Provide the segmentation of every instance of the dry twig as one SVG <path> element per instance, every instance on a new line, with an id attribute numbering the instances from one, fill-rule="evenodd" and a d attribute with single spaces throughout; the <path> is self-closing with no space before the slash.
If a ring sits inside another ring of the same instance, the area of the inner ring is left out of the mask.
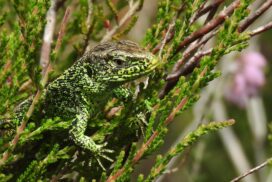
<path id="1" fill-rule="evenodd" d="M 101 42 L 106 42 L 110 40 L 111 40 L 111 39 L 116 32 L 128 21 L 134 14 L 140 10 L 141 6 L 141 2 L 139 1 L 136 2 L 132 5 L 130 7 L 128 11 L 127 12 L 119 22 L 119 24 L 118 24 L 105 34 L 102 39 Z"/>
<path id="2" fill-rule="evenodd" d="M 238 28 L 238 31 L 241 32 L 242 32 L 247 28 L 258 18 L 272 6 L 272 0 L 268 0 L 262 4 L 260 8 L 259 8 L 250 16 L 245 19 Z"/>
<path id="3" fill-rule="evenodd" d="M 192 20 L 193 22 L 198 19 L 198 18 L 202 16 L 208 12 L 210 12 L 210 11 L 218 8 L 225 0 L 216 0 L 216 1 L 212 3 L 204 8 L 199 10 L 196 15 L 195 15 L 193 20 Z"/>
<path id="4" fill-rule="evenodd" d="M 174 35 L 174 31 L 172 28 L 172 30 L 169 28 L 172 26 L 173 22 L 175 22 L 177 18 L 178 18 L 180 14 L 183 10 L 185 8 L 185 4 L 182 4 L 179 9 L 178 8 L 177 14 L 174 19 L 172 23 L 170 23 L 170 24 L 167 29 L 167 30 L 171 30 L 171 31 L 167 34 L 169 35 L 164 37 L 162 42 L 157 45 L 153 48 L 152 53 L 155 54 L 159 51 L 160 51 L 162 46 L 164 46 L 163 43 L 164 41 L 166 45 L 168 43 L 173 39 Z"/>
<path id="5" fill-rule="evenodd" d="M 88 52 L 90 50 L 89 39 L 92 32 L 93 26 L 93 24 L 91 20 L 93 12 L 93 0 L 88 0 L 88 15 L 86 21 L 87 31 L 88 29 L 84 43 L 83 50 L 84 53 Z"/>
<path id="6" fill-rule="evenodd" d="M 176 53 L 180 51 L 185 47 L 199 38 L 203 36 L 208 33 L 214 29 L 218 26 L 222 24 L 234 11 L 240 4 L 240 0 L 236 0 L 225 9 L 221 11 L 217 17 L 213 19 L 208 23 L 198 30 L 194 32 L 183 40 L 179 45 L 175 52 Z"/>
<path id="7" fill-rule="evenodd" d="M 53 37 L 55 28 L 57 8 L 57 0 L 52 0 L 51 3 L 51 5 L 47 13 L 46 19 L 47 21 L 44 32 L 43 41 L 41 52 L 40 64 L 42 68 L 42 75 L 44 75 L 46 69 L 49 64 L 50 60 L 51 45 L 53 41 Z"/>
<path id="8" fill-rule="evenodd" d="M 265 25 L 259 27 L 254 30 L 253 30 L 250 32 L 249 33 L 250 36 L 254 36 L 266 31 L 272 29 L 272 22 L 270 22 Z"/>
<path id="9" fill-rule="evenodd" d="M 245 173 L 240 176 L 237 177 L 231 180 L 231 182 L 236 182 L 241 180 L 247 176 L 259 170 L 269 164 L 271 164 L 272 160 L 272 158 L 267 159 L 266 161 L 259 165 L 251 169 Z"/>

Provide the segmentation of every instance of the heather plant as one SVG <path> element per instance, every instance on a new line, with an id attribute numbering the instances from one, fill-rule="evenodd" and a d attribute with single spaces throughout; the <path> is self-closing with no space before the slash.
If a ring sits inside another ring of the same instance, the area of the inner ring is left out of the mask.
<path id="1" fill-rule="evenodd" d="M 59 181 L 64 180 L 73 181 L 129 181 L 139 161 L 158 151 L 164 142 L 165 136 L 168 131 L 168 125 L 172 123 L 175 118 L 197 102 L 201 91 L 210 82 L 220 76 L 220 71 L 214 69 L 224 55 L 242 50 L 248 46 L 249 39 L 263 32 L 272 28 L 272 22 L 254 29 L 246 29 L 272 5 L 272 1 L 264 1 L 256 12 L 250 12 L 249 6 L 254 2 L 250 0 L 236 0 L 229 2 L 222 0 L 211 1 L 197 0 L 159 0 L 156 13 L 156 17 L 152 25 L 146 32 L 145 36 L 140 45 L 156 55 L 160 63 L 159 67 L 149 76 L 138 82 L 132 82 L 128 86 L 134 95 L 129 101 L 124 101 L 113 98 L 105 105 L 105 109 L 98 113 L 89 121 L 87 133 L 98 143 L 108 142 L 107 147 L 115 151 L 108 156 L 115 161 L 105 160 L 101 163 L 93 158 L 91 154 L 75 145 L 68 137 L 69 121 L 63 121 L 59 118 L 45 119 L 42 113 L 38 114 L 33 114 L 35 110 L 40 110 L 40 99 L 47 85 L 55 79 L 67 68 L 87 52 L 95 45 L 103 42 L 127 39 L 127 35 L 135 25 L 138 19 L 137 15 L 145 5 L 145 0 L 111 1 L 82 0 L 78 1 L 68 0 L 24 0 L 0 1 L 1 12 L 0 17 L 1 32 L 0 37 L 1 57 L 0 68 L 0 111 L 1 115 L 0 142 L 0 181 Z M 195 130 L 191 131 L 174 147 L 163 155 L 159 155 L 148 175 L 139 174 L 137 181 L 155 181 L 165 170 L 167 165 L 175 156 L 182 153 L 205 135 L 235 124 L 233 119 L 225 121 L 218 121 L 199 125 Z M 29 97 L 33 98 L 29 107 L 25 112 L 19 113 L 22 117 L 21 121 L 12 122 L 17 107 Z"/>

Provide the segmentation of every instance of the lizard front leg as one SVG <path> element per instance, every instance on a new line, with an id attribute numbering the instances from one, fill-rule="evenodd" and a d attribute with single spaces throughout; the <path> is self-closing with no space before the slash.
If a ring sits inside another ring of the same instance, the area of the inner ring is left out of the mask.
<path id="1" fill-rule="evenodd" d="M 143 111 L 150 112 L 151 110 L 150 105 L 148 108 L 148 103 L 142 102 L 142 103 L 139 108 L 139 106 L 137 106 L 136 111 L 137 111 L 134 115 L 133 119 L 131 123 L 131 125 L 136 124 L 142 130 L 140 131 L 143 135 L 144 133 L 144 129 L 148 124 L 146 121 L 146 114 L 141 111 Z M 120 101 L 128 102 L 130 103 L 134 96 L 130 89 L 126 88 L 121 86 L 122 87 L 118 87 L 113 90 L 113 93 L 116 98 L 122 100 Z M 138 134 L 138 130 L 136 130 L 137 132 Z"/>
<path id="2" fill-rule="evenodd" d="M 128 101 L 133 98 L 133 93 L 127 88 L 121 86 L 116 88 L 113 90 L 113 93 L 114 97 L 123 101 Z"/>
<path id="3" fill-rule="evenodd" d="M 94 155 L 100 166 L 104 169 L 104 168 L 100 160 L 100 157 L 104 158 L 112 162 L 112 159 L 111 159 L 104 154 L 105 153 L 111 153 L 114 151 L 107 149 L 102 148 L 104 147 L 108 144 L 107 143 L 99 145 L 95 143 L 91 137 L 87 136 L 84 134 L 86 130 L 89 117 L 89 113 L 88 113 L 87 109 L 84 108 L 80 113 L 76 114 L 76 115 L 72 123 L 71 129 L 69 131 L 70 136 L 75 143 L 77 145 L 89 151 Z"/>

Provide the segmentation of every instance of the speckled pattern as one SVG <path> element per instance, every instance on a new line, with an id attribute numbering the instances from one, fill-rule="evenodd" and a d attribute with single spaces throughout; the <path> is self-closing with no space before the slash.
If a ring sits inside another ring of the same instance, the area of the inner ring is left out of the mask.
<path id="1" fill-rule="evenodd" d="M 87 126 L 87 123 L 94 113 L 96 113 L 102 110 L 105 104 L 112 95 L 119 90 L 121 85 L 129 81 L 134 80 L 151 72 L 158 65 L 158 60 L 150 53 L 141 48 L 136 44 L 130 41 L 119 41 L 100 44 L 87 53 L 57 79 L 48 85 L 45 94 L 45 105 L 44 105 L 46 116 L 54 117 L 57 116 L 66 120 L 71 118 L 73 121 L 69 133 L 73 141 L 79 146 L 90 151 L 97 157 L 106 157 L 103 153 L 112 151 L 102 148 L 106 145 L 98 145 L 89 137 L 84 134 Z M 117 95 L 122 95 L 122 93 L 118 93 Z"/>

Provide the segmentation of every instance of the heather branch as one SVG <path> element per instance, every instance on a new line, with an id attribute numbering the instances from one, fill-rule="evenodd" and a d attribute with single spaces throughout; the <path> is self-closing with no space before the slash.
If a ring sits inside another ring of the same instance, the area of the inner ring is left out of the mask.
<path id="1" fill-rule="evenodd" d="M 213 49 L 211 49 L 213 48 L 209 49 L 205 51 L 197 52 L 189 61 L 185 63 L 183 67 L 175 72 L 169 75 L 168 75 L 166 79 L 169 81 L 169 80 L 173 80 L 178 79 L 181 75 L 185 75 L 191 72 L 197 64 L 201 58 L 207 55 L 211 54 Z"/>
<path id="2" fill-rule="evenodd" d="M 202 9 L 199 10 L 196 14 L 193 20 L 191 21 L 193 22 L 195 21 L 202 16 L 208 12 L 212 11 L 213 10 L 218 8 L 225 0 L 218 0 L 216 1 Z"/>
<path id="3" fill-rule="evenodd" d="M 68 22 L 68 20 L 70 13 L 71 9 L 68 7 L 65 12 L 64 16 L 61 23 L 60 31 L 59 31 L 57 40 L 56 45 L 54 49 L 53 53 L 57 53 L 61 45 L 62 40 L 64 35 L 66 26 Z M 44 74 L 42 79 L 41 82 L 43 87 L 45 86 L 48 81 L 48 77 L 50 72 L 52 71 L 52 67 L 50 63 L 50 61 L 48 65 L 49 66 L 47 66 L 45 74 Z"/>
<path id="4" fill-rule="evenodd" d="M 7 73 L 11 66 L 11 61 L 10 60 L 6 62 L 4 66 L 4 68 L 1 72 L 0 74 L 0 78 L 1 78 Z M 1 83 L 0 86 L 1 87 L 2 87 Z"/>
<path id="5" fill-rule="evenodd" d="M 118 11 L 115 6 L 111 0 L 106 0 L 106 3 L 113 14 L 115 18 L 117 24 L 119 24 L 118 19 Z M 129 6 L 131 9 L 132 5 L 131 1 L 129 1 L 129 2 Z"/>
<path id="6" fill-rule="evenodd" d="M 169 26 L 167 31 L 165 35 L 163 41 L 162 39 L 162 43 L 160 47 L 159 56 L 158 56 L 160 60 L 161 58 L 161 54 L 162 56 L 163 49 L 165 46 L 167 42 L 167 41 L 171 36 L 171 32 L 173 31 L 175 24 L 175 19 Z"/>
<path id="7" fill-rule="evenodd" d="M 192 72 L 192 70 L 199 64 L 197 64 L 202 57 L 211 53 L 211 49 L 203 52 L 197 52 L 189 61 L 184 64 L 184 63 L 189 56 L 190 56 L 192 52 L 205 43 L 217 33 L 217 31 L 215 31 L 212 33 L 197 44 L 189 50 L 184 52 L 182 59 L 178 61 L 175 65 L 171 74 L 167 76 L 167 80 L 171 82 L 169 82 L 167 83 L 164 89 L 164 90 L 169 87 L 170 84 L 172 89 L 174 84 L 175 85 L 178 79 L 181 75 L 186 75 Z M 269 22 L 269 23 L 265 25 L 255 29 L 249 32 L 249 35 L 252 37 L 257 35 L 270 29 L 272 29 L 272 22 Z M 173 83 L 174 79 L 176 81 Z M 166 93 L 165 91 L 162 93 Z M 164 96 L 163 94 L 162 97 Z"/>
<path id="8" fill-rule="evenodd" d="M 272 158 L 267 159 L 266 161 L 259 165 L 251 169 L 245 173 L 240 176 L 237 177 L 231 180 L 231 182 L 236 182 L 241 180 L 247 176 L 259 170 L 267 165 L 272 163 Z"/>
<path id="9" fill-rule="evenodd" d="M 46 20 L 47 18 L 47 23 L 45 27 L 43 39 L 43 43 L 41 51 L 41 55 L 40 64 L 42 68 L 42 75 L 45 75 L 45 71 L 46 71 L 48 66 L 51 70 L 50 59 L 51 45 L 53 41 L 53 37 L 55 28 L 56 19 L 56 15 L 58 8 L 66 1 L 61 1 L 57 0 L 51 2 L 51 6 L 48 10 Z M 68 8 L 64 16 L 64 17 L 59 34 L 55 50 L 58 50 L 62 41 L 63 36 L 64 32 L 65 24 L 67 24 L 66 20 L 67 21 L 70 11 Z M 33 81 L 29 80 L 23 84 L 19 89 L 19 91 L 22 91 L 26 89 L 32 82 Z"/>
<path id="10" fill-rule="evenodd" d="M 175 74 L 175 72 L 177 72 L 185 62 L 192 54 L 194 52 L 198 49 L 204 45 L 212 38 L 217 34 L 218 30 L 219 29 L 215 30 L 208 35 L 206 36 L 201 40 L 197 42 L 191 46 L 188 47 L 184 52 L 182 58 L 178 61 L 177 62 L 174 66 L 172 73 L 169 75 Z"/>
<path id="11" fill-rule="evenodd" d="M 154 140 L 159 135 L 159 131 L 157 130 L 156 130 L 147 141 L 147 142 L 142 145 L 142 146 L 135 155 L 132 161 L 132 164 L 130 165 L 134 165 L 141 159 L 145 152 Z M 177 108 L 176 106 L 165 120 L 164 123 L 165 126 L 169 125 L 174 118 L 174 117 L 177 113 L 180 110 L 185 106 L 188 101 L 188 98 L 186 97 L 184 97 L 177 106 Z M 124 167 L 120 169 L 112 176 L 109 176 L 106 182 L 112 182 L 114 181 L 124 173 L 125 169 Z"/>
<path id="12" fill-rule="evenodd" d="M 201 5 L 197 11 L 198 12 L 195 12 L 192 16 L 189 21 L 189 24 L 192 25 L 199 17 L 198 18 L 198 13 L 204 8 L 207 2 L 206 0 L 202 5 L 201 3 Z"/>
<path id="13" fill-rule="evenodd" d="M 116 32 L 124 25 L 127 21 L 128 20 L 137 12 L 139 11 L 141 6 L 141 2 L 139 1 L 136 2 L 131 6 L 127 12 L 119 22 L 119 24 L 118 24 L 105 34 L 106 35 L 102 38 L 101 42 L 106 42 L 110 40 L 111 40 L 111 39 Z"/>
<path id="14" fill-rule="evenodd" d="M 213 49 L 212 48 L 205 51 L 202 51 L 195 54 L 182 68 L 171 74 L 165 79 L 167 79 L 167 83 L 166 84 L 159 94 L 159 98 L 161 99 L 175 86 L 178 81 L 180 76 L 183 75 L 185 75 L 193 71 L 193 70 L 198 64 L 201 58 L 212 53 Z"/>
<path id="15" fill-rule="evenodd" d="M 45 27 L 43 39 L 43 43 L 42 47 L 41 54 L 40 64 L 42 68 L 42 74 L 44 75 L 46 69 L 49 64 L 51 48 L 51 45 L 53 41 L 53 37 L 55 28 L 57 8 L 56 9 L 57 2 L 56 0 L 52 0 L 51 2 L 51 6 L 48 10 L 46 20 L 47 18 L 47 23 Z"/>
<path id="16" fill-rule="evenodd" d="M 10 144 L 10 149 L 5 152 L 4 153 L 1 160 L 0 161 L 0 166 L 4 165 L 6 160 L 8 159 L 11 153 L 14 149 L 19 140 L 20 135 L 21 135 L 24 130 L 26 126 L 27 122 L 32 114 L 34 110 L 35 105 L 37 104 L 39 99 L 41 95 L 41 91 L 39 90 L 38 90 L 34 98 L 32 103 L 23 119 L 21 124 L 17 129 L 15 137 L 13 139 Z"/>
<path id="17" fill-rule="evenodd" d="M 199 52 L 195 53 L 195 54 L 188 62 L 184 63 L 191 54 L 194 51 L 200 46 L 202 45 L 209 40 L 212 36 L 212 34 L 216 34 L 217 32 L 218 31 L 214 31 L 211 35 L 205 38 L 191 49 L 187 51 L 188 50 L 185 51 L 183 56 L 175 65 L 171 73 L 166 77 L 167 82 L 166 84 L 160 93 L 160 98 L 162 98 L 167 94 L 169 90 L 174 87 L 178 80 L 180 76 L 185 75 L 187 75 L 192 72 L 195 67 L 199 65 L 198 64 L 201 58 L 211 53 L 212 49 L 206 50 L 208 51 Z M 250 37 L 256 36 L 257 35 L 270 29 L 272 29 L 272 22 L 269 22 L 269 23 L 265 25 L 255 29 L 248 33 Z"/>
<path id="18" fill-rule="evenodd" d="M 218 0 L 209 5 L 205 7 L 200 8 L 193 16 L 191 20 L 190 19 L 190 24 L 194 23 L 194 22 L 202 16 L 209 12 L 210 12 L 208 16 L 211 16 L 209 15 L 214 14 L 221 4 L 222 2 L 223 4 L 224 0 Z M 203 3 L 204 6 L 207 3 Z"/>
<path id="19" fill-rule="evenodd" d="M 55 52 L 57 52 L 59 49 L 61 45 L 63 37 L 65 33 L 65 29 L 68 22 L 69 17 L 71 10 L 71 9 L 72 8 L 68 7 L 65 12 L 64 16 L 62 20 L 60 30 L 58 34 L 58 37 L 54 51 Z"/>
<path id="20" fill-rule="evenodd" d="M 20 136 L 23 132 L 26 126 L 29 119 L 33 113 L 34 110 L 42 94 L 42 90 L 48 81 L 48 76 L 51 70 L 51 65 L 49 60 L 50 56 L 50 55 L 44 55 L 44 57 L 48 58 L 48 63 L 46 67 L 43 67 L 42 71 L 41 88 L 37 88 L 39 89 L 34 97 L 32 102 L 29 108 L 21 122 L 21 124 L 17 129 L 16 133 L 13 139 L 10 144 L 10 149 L 5 152 L 4 153 L 1 160 L 0 161 L 0 166 L 4 165 L 11 153 L 15 148 L 19 140 Z M 62 21 L 62 27 L 59 33 L 59 36 L 57 40 L 56 46 L 54 50 L 55 52 L 58 50 L 59 46 L 57 46 L 61 44 L 62 38 L 67 21 L 67 16 L 66 15 L 69 14 L 70 10 L 68 7 L 67 9 L 64 17 Z M 50 29 L 45 29 L 49 32 L 45 32 L 45 34 L 51 34 L 51 32 L 54 32 L 54 26 L 48 26 L 52 28 Z M 55 1 L 53 0 L 51 6 L 55 6 Z M 44 46 L 42 47 L 48 49 L 48 45 Z M 48 44 L 47 39 L 45 43 L 46 44 Z M 52 9 L 56 10 L 56 7 Z M 47 51 L 47 54 L 51 53 Z"/>
<path id="21" fill-rule="evenodd" d="M 89 41 L 90 36 L 92 31 L 93 25 L 91 20 L 93 13 L 93 0 L 88 0 L 88 15 L 86 20 L 87 32 L 86 37 L 84 43 L 83 49 L 85 53 L 90 50 Z"/>
<path id="22" fill-rule="evenodd" d="M 248 26 L 247 27 L 251 24 L 262 14 L 272 5 L 272 1 L 271 1 L 264 3 L 254 14 L 254 15 L 244 21 L 244 22 L 238 29 L 238 30 L 240 33 L 244 31 L 246 29 L 242 27 Z M 180 68 L 183 62 L 189 57 L 191 53 L 197 49 L 200 45 L 207 42 L 205 39 L 202 44 L 202 40 L 199 44 L 196 44 L 193 48 L 188 51 L 186 50 L 183 54 L 183 58 L 179 61 L 176 64 L 173 71 L 175 72 L 176 71 Z M 254 36 L 267 30 L 271 28 L 272 24 L 272 22 L 264 26 L 258 28 L 250 32 L 250 36 Z M 218 32 L 216 31 L 211 34 L 211 37 L 208 36 L 207 37 L 208 40 L 212 37 Z M 218 1 L 214 3 L 217 3 L 221 1 Z"/>
<path id="23" fill-rule="evenodd" d="M 170 30 L 167 37 L 166 34 L 162 42 L 155 46 L 155 48 L 153 48 L 152 53 L 155 54 L 162 49 L 160 48 L 166 45 L 164 45 L 163 44 L 164 41 L 164 44 L 166 44 L 170 42 L 174 37 L 175 32 L 173 28 L 172 31 L 170 28 L 175 21 L 176 21 L 180 14 L 183 10 L 185 7 L 185 3 L 183 3 L 178 10 L 176 15 L 172 23 L 168 26 L 167 30 Z"/>
<path id="24" fill-rule="evenodd" d="M 191 44 L 183 53 L 183 55 L 182 60 L 178 61 L 175 65 L 173 71 L 176 71 L 178 66 L 179 67 L 180 67 L 182 63 L 186 61 L 190 56 L 191 54 L 197 50 L 201 51 L 206 43 L 213 37 L 215 36 L 218 31 L 218 29 L 214 29 L 209 35 L 202 37 L 196 41 Z M 213 6 L 213 7 L 210 11 L 204 23 L 205 24 L 209 22 L 214 16 L 219 6 Z"/>
<path id="25" fill-rule="evenodd" d="M 88 0 L 88 15 L 86 21 L 86 25 L 89 30 L 91 26 L 91 19 L 93 12 L 93 0 Z"/>
<path id="26" fill-rule="evenodd" d="M 201 16 L 210 11 L 210 13 L 207 18 L 205 22 L 206 25 L 207 21 L 211 19 L 215 13 L 220 4 L 225 0 L 219 0 L 210 5 L 205 8 L 202 8 L 202 7 L 207 3 L 205 2 L 203 3 L 200 8 L 198 12 L 195 13 L 197 14 L 194 14 L 192 19 L 190 19 L 190 24 L 191 24 L 195 21 Z M 174 30 L 172 30 L 169 34 L 164 40 L 165 40 L 165 44 L 170 42 L 173 39 L 174 35 Z M 163 44 L 161 43 L 159 43 L 152 51 L 153 54 L 156 54 L 161 48 Z M 176 20 L 177 18 L 185 7 L 185 4 L 182 4 L 177 12 L 177 16 L 175 18 Z M 205 9 L 205 13 L 198 15 L 199 12 L 201 12 L 202 9 L 204 10 Z M 169 27 L 172 25 L 170 23 Z M 169 30 L 169 28 L 167 29 Z"/>
<path id="27" fill-rule="evenodd" d="M 145 180 L 146 182 L 155 180 L 156 176 L 157 177 L 165 171 L 166 166 L 173 158 L 174 157 L 181 153 L 185 151 L 185 150 L 188 146 L 192 146 L 194 143 L 198 141 L 198 139 L 204 135 L 208 134 L 213 131 L 216 131 L 223 128 L 233 125 L 235 122 L 233 119 L 229 119 L 231 120 L 216 122 L 211 122 L 205 125 L 203 124 L 201 125 L 195 130 L 186 135 L 176 146 L 169 150 L 169 152 L 164 156 L 160 158 L 158 158 L 149 175 Z"/>
<path id="28" fill-rule="evenodd" d="M 272 22 L 271 22 L 267 23 L 267 24 L 257 28 L 254 30 L 253 30 L 250 32 L 249 33 L 250 36 L 254 36 L 266 31 L 270 29 L 272 29 Z"/>
<path id="29" fill-rule="evenodd" d="M 216 31 L 215 31 L 210 34 L 211 37 L 208 36 L 194 45 L 192 45 L 184 51 L 183 56 L 175 65 L 171 73 L 167 78 L 168 81 L 164 87 L 160 94 L 160 98 L 163 98 L 166 93 L 177 83 L 178 78 L 182 75 L 186 75 L 192 72 L 193 69 L 197 66 L 200 59 L 206 54 L 201 52 L 196 54 L 190 61 L 185 64 L 185 61 L 189 58 L 191 54 L 195 51 L 201 46 L 202 46 L 211 38 L 218 32 Z M 271 3 L 266 2 L 268 3 L 263 4 L 252 17 L 245 21 L 246 23 L 247 21 L 246 25 L 244 22 L 243 26 L 248 26 L 254 22 L 257 17 L 258 17 L 271 6 Z M 272 22 L 271 22 L 252 31 L 248 33 L 251 37 L 261 33 L 272 28 Z M 190 41 L 190 37 L 193 37 L 194 32 L 193 34 L 185 39 L 180 45 L 186 46 L 191 43 Z M 234 1 L 233 4 L 228 7 L 229 11 L 223 10 L 227 12 L 232 12 L 232 8 L 236 7 L 237 8 L 238 6 Z M 203 32 L 200 30 L 204 29 L 205 31 L 205 27 L 204 27 L 199 30 L 195 32 Z M 214 22 L 218 22 L 219 20 L 217 21 L 213 20 L 209 23 Z M 219 15 L 219 16 L 214 19 L 218 19 L 221 16 Z M 225 14 L 221 12 L 220 14 Z"/>
<path id="30" fill-rule="evenodd" d="M 194 32 L 189 36 L 184 39 L 179 45 L 175 52 L 176 53 L 180 51 L 189 44 L 201 37 L 208 33 L 224 22 L 234 11 L 240 4 L 240 0 L 235 0 L 232 4 L 221 12 L 220 11 L 219 15 L 208 23 L 198 30 Z"/>
<path id="31" fill-rule="evenodd" d="M 181 75 L 186 75 L 191 72 L 194 68 L 194 67 L 198 65 L 199 60 L 204 56 L 209 54 L 212 52 L 212 48 L 206 51 L 201 51 L 201 50 L 206 43 L 213 37 L 217 34 L 218 30 L 217 28 L 216 30 L 214 30 L 208 35 L 201 39 L 200 39 L 186 49 L 183 54 L 182 58 L 178 61 L 176 63 L 173 68 L 172 72 L 166 77 L 167 82 L 163 89 L 162 90 L 159 95 L 159 98 L 163 98 L 176 84 L 178 80 Z M 187 62 L 186 62 L 189 58 L 198 48 L 200 52 L 195 53 L 195 55 Z M 209 18 L 208 16 L 207 19 Z"/>
<path id="32" fill-rule="evenodd" d="M 263 3 L 261 7 L 256 10 L 253 14 L 245 19 L 238 28 L 239 33 L 240 32 L 242 32 L 246 29 L 257 19 L 264 13 L 272 6 L 272 0 L 268 0 L 264 3 Z"/>

